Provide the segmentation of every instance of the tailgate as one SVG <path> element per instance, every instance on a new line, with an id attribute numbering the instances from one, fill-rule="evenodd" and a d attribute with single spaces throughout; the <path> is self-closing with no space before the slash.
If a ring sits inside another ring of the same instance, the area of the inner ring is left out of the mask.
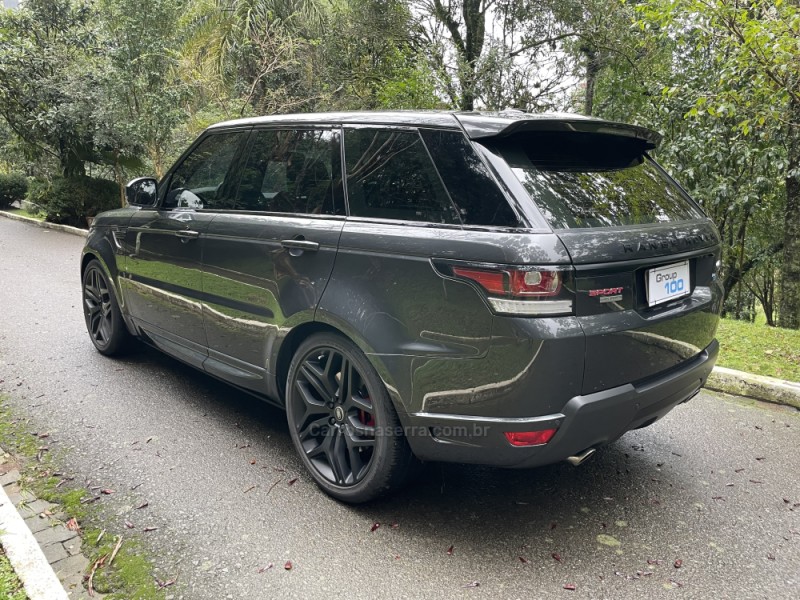
<path id="1" fill-rule="evenodd" d="M 672 368 L 702 351 L 714 339 L 722 295 L 716 276 L 716 266 L 720 253 L 718 235 L 708 220 L 621 229 L 617 228 L 561 231 L 559 237 L 572 256 L 576 275 L 576 313 L 586 335 L 585 375 L 582 393 L 586 394 L 640 380 Z M 668 295 L 671 283 L 673 296 Z"/>

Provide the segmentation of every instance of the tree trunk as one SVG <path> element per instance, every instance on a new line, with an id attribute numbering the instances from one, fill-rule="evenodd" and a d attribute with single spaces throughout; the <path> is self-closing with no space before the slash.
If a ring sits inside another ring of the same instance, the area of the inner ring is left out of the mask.
<path id="1" fill-rule="evenodd" d="M 84 160 L 80 159 L 75 151 L 62 141 L 59 142 L 59 159 L 62 173 L 64 177 L 82 176 L 86 174 Z"/>
<path id="2" fill-rule="evenodd" d="M 485 34 L 485 14 L 481 9 L 482 0 L 463 0 L 462 14 L 465 30 L 463 56 L 464 65 L 467 70 L 461 80 L 462 94 L 460 110 L 470 111 L 474 110 L 476 96 L 475 89 L 477 64 L 481 56 Z"/>
<path id="3" fill-rule="evenodd" d="M 786 201 L 783 262 L 781 270 L 781 291 L 779 313 L 779 326 L 791 329 L 800 329 L 800 180 L 797 176 L 786 178 Z M 793 163 L 797 165 L 798 161 L 794 159 Z"/>
<path id="4" fill-rule="evenodd" d="M 785 179 L 786 196 L 783 262 L 781 268 L 781 291 L 779 313 L 779 326 L 791 329 L 800 329 L 800 177 L 791 174 L 800 168 L 800 101 L 792 100 L 790 104 L 791 116 L 790 123 L 788 157 L 788 171 L 790 175 Z"/>
<path id="5" fill-rule="evenodd" d="M 587 116 L 593 116 L 593 109 L 596 83 L 598 75 L 601 69 L 601 66 L 597 51 L 588 47 L 584 47 L 583 50 L 586 57 L 585 101 L 584 108 L 584 114 Z"/>

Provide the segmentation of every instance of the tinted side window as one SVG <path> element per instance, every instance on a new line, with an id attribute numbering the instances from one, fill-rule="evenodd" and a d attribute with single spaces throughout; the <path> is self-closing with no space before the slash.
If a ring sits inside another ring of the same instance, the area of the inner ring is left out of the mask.
<path id="1" fill-rule="evenodd" d="M 445 184 L 464 224 L 509 227 L 519 227 L 519 220 L 478 155 L 462 133 L 454 131 L 422 130 L 420 132 L 428 148 L 441 177 Z"/>
<path id="2" fill-rule="evenodd" d="M 417 132 L 363 128 L 345 130 L 345 146 L 348 194 L 351 215 L 367 217 L 454 224 L 461 224 L 457 214 Z"/>
<path id="3" fill-rule="evenodd" d="M 236 182 L 236 174 L 231 172 L 237 153 L 248 132 L 241 131 L 211 135 L 203 140 L 177 168 L 173 173 L 163 206 L 165 208 L 185 207 L 196 208 L 229 208 L 232 204 L 232 197 Z"/>
<path id="4" fill-rule="evenodd" d="M 235 209 L 286 213 L 345 215 L 342 183 L 339 132 L 328 130 L 262 130 L 254 132 L 254 138 L 241 179 L 236 199 Z"/>

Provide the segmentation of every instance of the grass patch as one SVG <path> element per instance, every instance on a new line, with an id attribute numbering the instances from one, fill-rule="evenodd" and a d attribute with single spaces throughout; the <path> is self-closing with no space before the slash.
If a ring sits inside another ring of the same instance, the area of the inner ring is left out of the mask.
<path id="1" fill-rule="evenodd" d="M 18 215 L 35 219 L 39 221 L 43 221 L 46 219 L 42 213 L 35 212 L 37 213 L 27 211 L 27 210 L 20 208 L 9 208 L 3 210 L 6 212 Z"/>
<path id="2" fill-rule="evenodd" d="M 29 600 L 23 589 L 21 581 L 19 580 L 1 546 L 0 547 L 0 598 L 8 600 Z"/>
<path id="3" fill-rule="evenodd" d="M 775 377 L 800 383 L 800 330 L 791 330 L 730 319 L 721 319 L 717 332 L 717 337 L 720 343 L 721 350 L 717 365 L 765 376 Z"/>
<path id="4" fill-rule="evenodd" d="M 81 487 L 65 485 L 58 467 L 59 457 L 44 449 L 47 438 L 41 438 L 29 429 L 25 419 L 16 416 L 0 395 L 0 446 L 12 455 L 18 464 L 21 475 L 20 485 L 39 498 L 58 505 L 67 518 L 75 518 L 81 526 L 82 552 L 89 560 L 91 566 L 100 559 L 103 565 L 97 568 L 93 580 L 93 588 L 110 600 L 163 600 L 166 591 L 157 587 L 152 564 L 145 550 L 137 540 L 125 537 L 110 567 L 108 563 L 119 539 L 118 534 L 106 530 L 101 509 L 93 502 L 85 503 L 81 501 L 93 497 L 93 492 Z M 0 599 L 25 600 L 26 596 L 3 595 L 2 572 L 0 567 Z"/>

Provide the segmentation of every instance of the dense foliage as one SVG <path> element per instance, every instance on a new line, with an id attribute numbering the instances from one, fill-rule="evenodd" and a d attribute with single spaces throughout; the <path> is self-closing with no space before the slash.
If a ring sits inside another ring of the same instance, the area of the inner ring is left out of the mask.
<path id="1" fill-rule="evenodd" d="M 10 207 L 14 202 L 21 201 L 25 198 L 28 186 L 27 179 L 22 175 L 18 173 L 4 174 L 0 173 L 0 209 L 4 209 Z"/>
<path id="2" fill-rule="evenodd" d="M 724 239 L 723 275 L 727 291 L 725 310 L 734 317 L 752 320 L 758 303 L 770 324 L 800 328 L 800 69 L 800 11 L 797 0 L 544 0 L 536 3 L 511 0 L 100 0 L 27 0 L 20 9 L 0 13 L 0 171 L 23 171 L 34 179 L 28 198 L 49 206 L 49 217 L 79 220 L 96 208 L 53 209 L 52 192 L 87 175 L 121 183 L 135 174 L 162 175 L 180 151 L 209 123 L 247 115 L 320 110 L 440 108 L 475 109 L 569 110 L 653 127 L 666 135 L 658 157 L 715 219 Z"/>
<path id="3" fill-rule="evenodd" d="M 114 182 L 106 179 L 83 176 L 71 176 L 67 177 L 55 177 L 39 205 L 47 221 L 75 226 L 85 226 L 87 217 L 92 217 L 100 213 L 120 206 L 120 187 Z"/>

